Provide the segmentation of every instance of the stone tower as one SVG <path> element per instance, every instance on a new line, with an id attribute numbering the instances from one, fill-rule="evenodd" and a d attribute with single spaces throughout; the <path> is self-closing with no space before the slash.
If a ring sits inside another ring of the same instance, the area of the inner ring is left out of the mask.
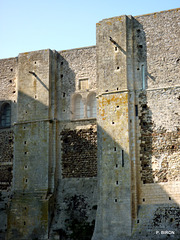
<path id="1" fill-rule="evenodd" d="M 55 97 L 54 93 L 56 72 L 56 64 L 54 61 L 56 54 L 49 50 L 20 54 L 18 58 L 18 82 L 17 121 L 14 127 L 15 138 L 14 155 L 14 167 L 13 196 L 9 210 L 8 221 L 8 239 L 48 239 L 49 217 L 51 215 L 50 206 L 54 189 L 54 176 L 56 160 L 56 142 L 55 137 L 56 133 L 55 108 Z"/>
<path id="2" fill-rule="evenodd" d="M 114 239 L 119 239 L 123 237 L 131 236 L 133 218 L 136 210 L 136 203 L 135 160 L 136 151 L 135 132 L 135 88 L 143 86 L 141 85 L 142 78 L 137 79 L 135 87 L 135 83 L 134 69 L 135 59 L 133 35 L 133 21 L 132 17 L 124 16 L 106 19 L 97 24 L 97 68 L 98 96 L 98 146 L 99 198 L 98 208 L 95 231 L 93 239 L 96 240 L 102 239 L 107 240 Z"/>

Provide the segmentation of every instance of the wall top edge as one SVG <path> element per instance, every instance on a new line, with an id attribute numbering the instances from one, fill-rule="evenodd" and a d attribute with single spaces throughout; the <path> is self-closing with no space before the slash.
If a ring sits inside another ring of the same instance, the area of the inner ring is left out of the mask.
<path id="1" fill-rule="evenodd" d="M 57 51 L 59 54 L 72 51 L 84 50 L 85 49 L 96 48 L 96 45 L 92 45 L 94 46 L 89 46 L 77 48 L 74 48 L 65 50 Z"/>
<path id="2" fill-rule="evenodd" d="M 15 60 L 19 58 L 17 57 L 11 57 L 9 58 L 1 58 L 0 61 L 6 61 Z"/>
<path id="3" fill-rule="evenodd" d="M 144 17 L 153 15 L 158 14 L 163 14 L 163 13 L 176 11 L 176 12 L 180 10 L 180 8 L 175 8 L 173 9 L 160 11 L 146 14 L 134 16 L 134 18 Z"/>
<path id="4" fill-rule="evenodd" d="M 180 8 L 173 8 L 175 9 L 165 10 L 161 11 L 147 14 L 134 16 L 128 15 L 114 16 L 116 17 L 107 18 L 103 19 L 97 23 L 96 24 L 97 26 L 101 24 L 102 21 L 106 21 L 117 20 L 122 21 L 122 17 L 123 18 L 129 17 L 128 18 L 134 17 L 136 19 L 144 17 L 152 16 L 157 14 L 161 14 L 175 11 L 176 12 L 180 11 Z M 0 61 L 9 60 L 17 59 L 18 57 L 22 55 L 29 54 L 37 52 L 50 51 L 56 51 L 61 54 L 62 53 L 73 51 L 75 51 L 83 49 L 96 48 L 96 45 L 92 45 L 94 46 L 89 46 L 85 47 L 75 48 L 64 50 L 59 51 L 55 50 L 47 49 L 32 51 L 20 53 L 19 54 L 17 57 L 4 58 L 0 59 Z"/>
<path id="5" fill-rule="evenodd" d="M 27 52 L 19 53 L 18 58 L 20 56 L 32 54 L 36 53 L 40 52 L 38 53 L 45 52 L 49 52 L 53 50 L 49 49 L 41 49 L 43 50 L 39 50 L 31 51 Z"/>
<path id="6" fill-rule="evenodd" d="M 75 48 L 64 50 L 60 50 L 60 51 L 53 49 L 45 49 L 32 51 L 19 53 L 17 57 L 4 58 L 0 59 L 0 61 L 10 60 L 14 60 L 19 58 L 18 57 L 31 54 L 43 52 L 54 52 L 54 51 L 60 54 L 62 53 L 74 51 L 83 50 L 87 49 L 96 48 L 96 45 L 92 45 L 94 46 L 89 46 L 77 48 Z"/>
<path id="7" fill-rule="evenodd" d="M 132 18 L 132 17 L 136 19 L 136 18 L 150 16 L 156 14 L 162 14 L 167 12 L 178 11 L 180 10 L 180 8 L 175 8 L 173 9 L 160 11 L 146 14 L 139 15 L 135 16 L 129 15 L 122 15 L 109 18 L 106 18 L 101 20 L 97 23 L 95 24 L 97 25 L 101 25 L 99 24 L 104 21 L 119 20 L 117 19 L 123 20 L 121 19 L 126 17 L 128 18 Z"/>

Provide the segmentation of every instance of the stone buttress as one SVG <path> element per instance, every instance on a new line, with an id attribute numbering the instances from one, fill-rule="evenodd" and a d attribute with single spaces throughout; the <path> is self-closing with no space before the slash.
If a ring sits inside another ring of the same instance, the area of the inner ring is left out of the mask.
<path id="1" fill-rule="evenodd" d="M 109 19 L 105 19 L 97 24 L 97 68 L 98 96 L 98 115 L 97 119 L 98 125 L 98 182 L 99 198 L 96 222 L 95 231 L 93 237 L 94 240 L 100 240 L 121 239 L 121 237 L 126 237 L 131 236 L 133 218 L 136 213 L 136 184 L 134 180 L 135 168 L 135 133 L 134 122 L 135 104 L 133 70 L 133 22 L 132 17 L 122 16 Z"/>
<path id="2" fill-rule="evenodd" d="M 51 208 L 51 200 L 53 199 L 54 185 L 54 176 L 56 160 L 56 132 L 55 107 L 55 101 L 56 63 L 55 61 L 56 53 L 49 50 L 43 50 L 34 52 L 20 54 L 18 58 L 18 96 L 17 121 L 14 125 L 15 138 L 14 155 L 13 197 L 9 207 L 8 220 L 8 239 L 47 239 L 50 222 Z"/>

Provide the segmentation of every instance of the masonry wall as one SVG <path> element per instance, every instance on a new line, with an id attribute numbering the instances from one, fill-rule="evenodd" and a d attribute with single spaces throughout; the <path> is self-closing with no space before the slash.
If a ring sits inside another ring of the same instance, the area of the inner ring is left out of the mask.
<path id="1" fill-rule="evenodd" d="M 128 88 L 132 89 L 132 82 L 129 78 L 132 73 L 132 67 L 130 65 L 129 59 L 132 55 L 132 30 L 131 19 L 126 16 L 122 16 L 109 19 L 105 19 L 97 24 L 97 72 L 98 94 L 98 115 L 97 119 L 98 125 L 98 205 L 95 231 L 93 235 L 93 240 L 102 239 L 118 239 L 122 237 L 131 235 L 131 222 L 132 212 L 131 189 L 131 168 L 129 124 L 129 114 L 130 110 L 129 105 L 129 95 Z"/>
<path id="2" fill-rule="evenodd" d="M 17 72 L 17 65 L 18 63 L 17 58 L 10 58 L 8 59 L 1 59 L 0 62 L 0 69 L 1 73 L 0 80 L 1 84 L 0 93 L 0 100 L 9 100 L 13 102 L 16 101 L 16 97 L 17 93 L 16 90 Z"/>
<path id="3" fill-rule="evenodd" d="M 147 89 L 138 95 L 139 101 L 139 114 L 141 137 L 140 154 L 140 158 L 142 169 L 141 173 L 143 183 L 164 182 L 179 181 L 178 176 L 178 163 L 179 159 L 178 155 L 179 151 L 179 126 L 180 122 L 179 113 L 180 106 L 179 97 L 179 53 L 179 38 L 180 32 L 178 26 L 180 16 L 178 9 L 168 11 L 142 16 L 136 18 L 137 21 L 143 25 L 143 29 L 146 41 L 143 46 L 146 54 L 146 62 L 147 62 L 145 74 Z"/>
<path id="4" fill-rule="evenodd" d="M 12 111 L 11 112 L 11 126 L 16 119 L 15 108 L 16 110 L 16 104 L 17 94 L 16 90 L 17 70 L 17 58 L 11 58 L 9 59 L 4 59 L 0 60 L 0 73 L 1 71 L 0 82 L 1 87 L 0 90 L 0 109 L 4 103 L 9 103 L 11 107 Z M 12 175 L 13 153 L 13 143 L 14 139 L 13 135 L 13 131 L 11 127 L 7 128 L 0 128 L 0 172 L 1 170 L 0 179 L 0 189 L 4 190 L 8 188 L 7 187 L 11 185 L 12 179 Z"/>
<path id="5" fill-rule="evenodd" d="M 13 174 L 13 152 L 14 136 L 12 127 L 8 128 L 0 128 L 0 238 L 5 239 L 7 228 L 7 205 L 11 197 L 11 190 Z M 8 59 L 4 59 L 0 60 L 0 73 L 1 71 L 0 79 L 0 108 L 3 104 L 8 102 L 11 106 L 11 126 L 16 120 L 16 104 L 17 94 L 16 90 L 17 72 L 17 58 L 10 58 Z"/>
<path id="6" fill-rule="evenodd" d="M 96 46 L 84 48 L 68 50 L 59 52 L 58 63 L 58 70 L 59 72 L 57 88 L 57 117 L 59 121 L 58 126 L 58 135 L 57 139 L 58 145 L 58 163 L 56 173 L 58 184 L 56 189 L 57 193 L 54 216 L 50 235 L 52 237 L 59 236 L 66 239 L 73 239 L 84 238 L 91 239 L 93 233 L 95 221 L 95 217 L 97 206 L 97 124 L 95 118 L 87 119 L 87 103 L 89 94 L 96 93 Z M 74 119 L 74 99 L 79 94 L 82 98 L 84 109 L 84 116 L 80 119 Z M 87 82 L 86 88 L 80 88 L 80 80 L 86 80 Z"/>
<path id="7" fill-rule="evenodd" d="M 54 59 L 56 58 L 56 54 L 49 50 L 36 51 L 38 52 L 24 53 L 20 54 L 18 58 L 18 97 L 17 122 L 14 127 L 15 138 L 14 155 L 14 161 L 15 163 L 13 181 L 13 189 L 14 193 L 8 210 L 8 218 L 7 239 L 20 239 L 47 238 L 49 220 L 51 217 L 51 212 L 49 208 L 51 195 L 53 192 L 53 172 L 52 168 L 56 152 L 52 151 L 55 144 L 55 138 L 53 128 L 56 123 L 53 122 L 54 116 L 54 107 L 55 103 L 54 94 L 54 82 L 56 71 L 54 64 Z M 38 218 L 35 220 L 36 213 Z"/>
<path id="8" fill-rule="evenodd" d="M 97 130 L 92 127 L 84 129 L 76 129 L 72 130 L 68 129 L 64 129 L 61 133 L 62 149 L 62 174 L 63 178 L 69 178 L 76 177 L 74 178 L 91 177 L 96 177 L 97 175 Z M 96 128 L 96 124 L 94 127 Z"/>
<path id="9" fill-rule="evenodd" d="M 179 72 L 180 54 L 179 9 L 134 17 L 122 16 L 104 20 L 97 24 L 97 46 L 89 47 L 58 52 L 46 50 L 29 53 L 20 54 L 18 58 L 13 58 L 0 60 L 0 69 L 1 73 L 0 82 L 0 106 L 5 101 L 11 104 L 12 111 L 11 122 L 15 127 L 0 130 L 0 238 L 5 239 L 8 222 L 10 227 L 9 234 L 13 233 L 12 222 L 16 223 L 20 232 L 15 232 L 19 239 L 24 237 L 22 235 L 25 231 L 30 238 L 39 237 L 39 229 L 46 229 L 43 234 L 46 239 L 49 226 L 49 236 L 53 239 L 78 239 L 82 238 L 91 239 L 94 231 L 95 221 L 100 223 L 96 230 L 103 231 L 105 237 L 119 240 L 119 229 L 126 240 L 128 234 L 130 239 L 153 239 L 171 237 L 179 240 L 178 230 L 180 222 L 179 218 L 180 184 L 179 174 L 180 116 Z M 88 96 L 92 93 L 98 94 L 99 107 L 98 122 L 95 118 L 87 119 L 87 108 Z M 80 119 L 75 119 L 74 99 L 78 94 L 83 98 L 84 116 Z M 23 195 L 14 195 L 9 214 L 9 219 L 7 223 L 8 203 L 11 197 L 13 170 L 15 175 L 15 190 L 23 191 Z M 48 192 L 49 196 L 54 191 L 55 202 L 45 199 L 43 194 Z M 15 138 L 16 143 L 15 152 L 16 168 L 13 168 L 14 153 L 13 152 Z M 17 109 L 17 77 L 19 81 L 19 100 Z M 39 227 L 33 219 L 38 214 L 43 217 L 38 221 Z M 97 166 L 99 170 L 99 188 L 97 188 Z M 96 213 L 98 202 L 102 215 Z M 16 132 L 16 139 L 14 136 L 14 128 Z M 40 168 L 37 168 L 36 159 Z M 40 136 L 42 143 L 38 142 Z M 81 81 L 85 83 L 81 87 Z M 101 197 L 97 199 L 99 192 Z M 105 161 L 98 162 L 97 159 Z M 25 197 L 24 192 L 28 193 Z"/>
<path id="10" fill-rule="evenodd" d="M 164 238 L 168 233 L 161 234 L 161 232 L 172 230 L 169 236 L 178 239 L 178 233 L 179 219 L 173 215 L 173 211 L 178 213 L 179 209 L 178 205 L 180 198 L 179 188 L 180 184 L 179 177 L 179 142 L 180 110 L 179 91 L 180 87 L 179 83 L 179 59 L 180 51 L 179 46 L 180 42 L 179 39 L 180 33 L 178 25 L 180 18 L 179 9 L 172 10 L 136 17 L 135 18 L 139 25 L 135 32 L 138 45 L 141 45 L 143 61 L 139 61 L 135 70 L 143 79 L 142 72 L 142 63 L 144 66 L 145 90 L 137 92 L 136 100 L 138 111 L 137 126 L 137 139 L 139 139 L 139 163 L 137 163 L 138 175 L 138 197 L 139 209 L 137 217 L 137 227 L 135 237 L 137 239 L 138 230 L 140 235 L 145 235 L 150 238 Z"/>
<path id="11" fill-rule="evenodd" d="M 96 46 L 91 47 L 76 49 L 64 51 L 59 52 L 58 68 L 59 70 L 59 86 L 57 94 L 58 98 L 58 103 L 57 107 L 58 111 L 58 119 L 63 120 L 68 120 L 73 118 L 73 111 L 72 107 L 73 103 L 73 96 L 77 94 L 81 95 L 85 104 L 86 104 L 88 94 L 92 91 L 96 91 L 97 88 L 96 83 Z M 88 86 L 87 90 L 85 89 L 80 89 L 79 81 L 79 80 L 88 79 Z"/>
<path id="12" fill-rule="evenodd" d="M 55 214 L 52 226 L 51 233 L 52 237 L 56 235 L 66 239 L 73 239 L 82 238 L 91 239 L 94 229 L 97 206 L 97 127 L 95 119 L 88 120 L 87 118 L 83 120 L 71 121 L 62 122 L 59 126 L 58 135 L 59 148 L 60 150 L 59 155 L 58 180 L 57 194 L 55 208 Z"/>

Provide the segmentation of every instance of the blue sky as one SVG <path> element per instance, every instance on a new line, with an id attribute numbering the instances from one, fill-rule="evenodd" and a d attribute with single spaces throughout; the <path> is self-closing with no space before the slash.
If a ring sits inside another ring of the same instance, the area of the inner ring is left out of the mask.
<path id="1" fill-rule="evenodd" d="M 75 48 L 96 45 L 96 23 L 106 18 L 123 15 L 131 15 L 136 16 L 180 7 L 180 0 L 153 0 L 149 1 L 141 0 L 85 0 L 15 0 L 0 0 L 0 59 L 3 58 L 16 57 L 19 53 L 44 49 L 50 48 L 57 51 Z"/>

